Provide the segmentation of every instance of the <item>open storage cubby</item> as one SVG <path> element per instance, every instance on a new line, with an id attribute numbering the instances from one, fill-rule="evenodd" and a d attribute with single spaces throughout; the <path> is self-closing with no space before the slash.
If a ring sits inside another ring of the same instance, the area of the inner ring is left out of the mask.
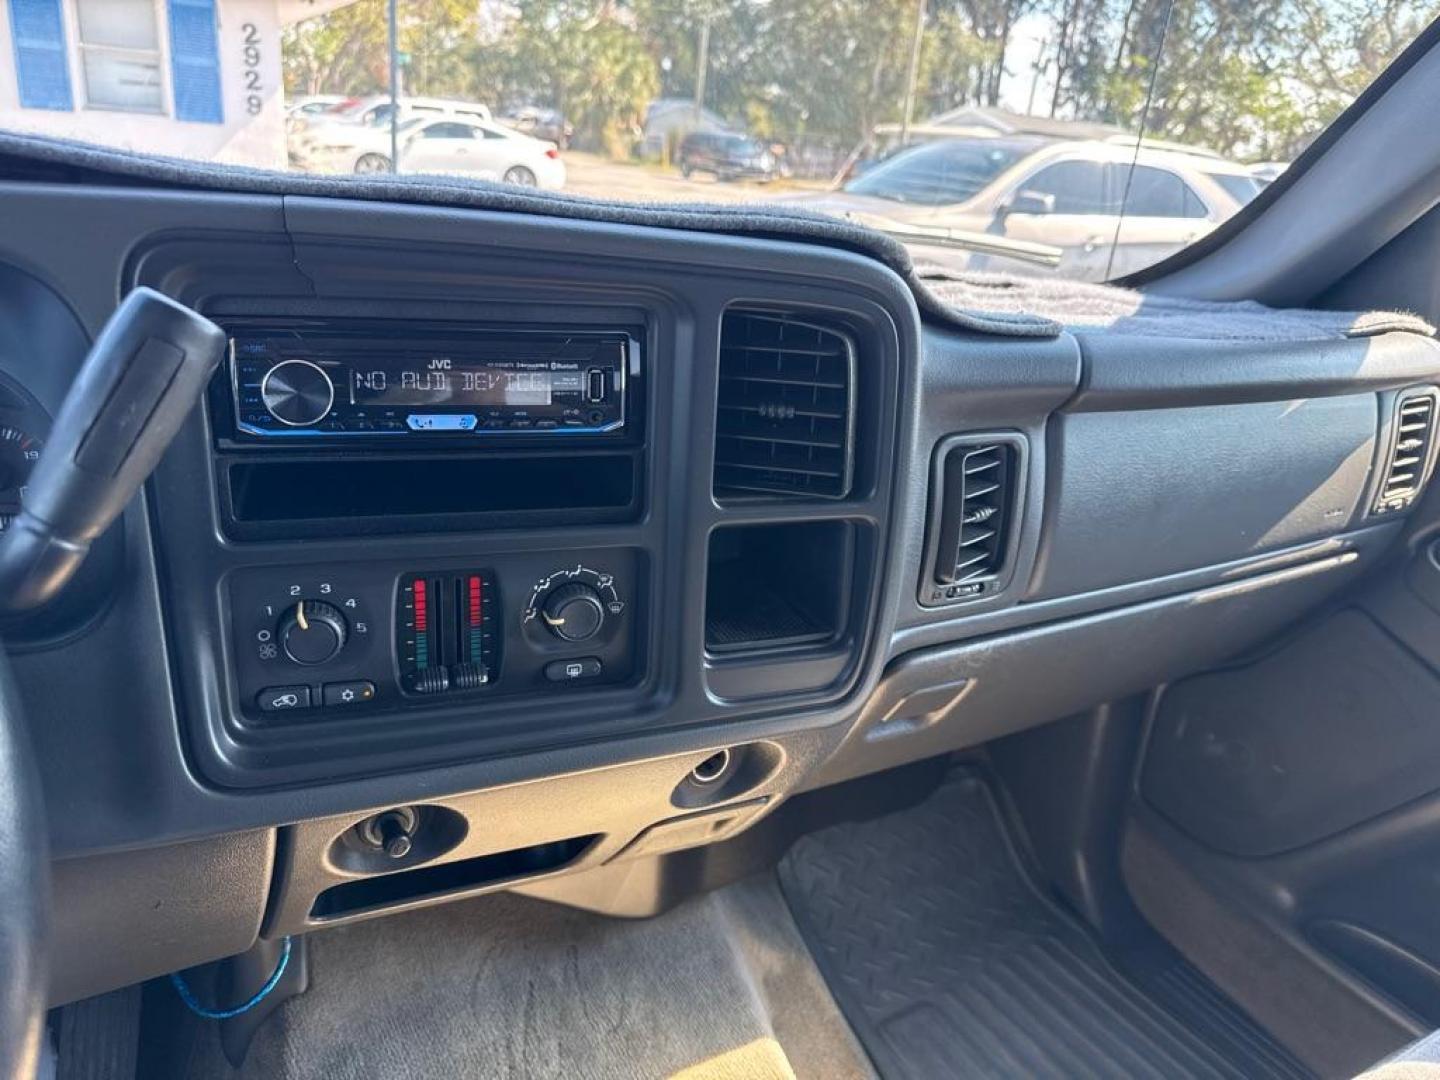
<path id="1" fill-rule="evenodd" d="M 353 880 L 324 889 L 314 900 L 310 913 L 312 920 L 327 920 L 465 892 L 559 870 L 573 863 L 593 845 L 599 836 L 589 835 L 425 867 Z"/>
<path id="2" fill-rule="evenodd" d="M 841 636 L 849 608 L 855 568 L 855 527 L 846 521 L 811 521 L 720 527 L 711 534 L 709 545 L 705 626 L 706 650 L 716 655 L 826 644 Z"/>
<path id="3" fill-rule="evenodd" d="M 550 524 L 605 523 L 633 520 L 638 513 L 640 494 L 639 454 L 623 452 L 557 455 L 375 456 L 235 461 L 224 473 L 233 532 L 246 537 L 282 530 L 287 536 L 305 532 L 309 522 L 325 533 L 470 528 L 508 528 Z"/>

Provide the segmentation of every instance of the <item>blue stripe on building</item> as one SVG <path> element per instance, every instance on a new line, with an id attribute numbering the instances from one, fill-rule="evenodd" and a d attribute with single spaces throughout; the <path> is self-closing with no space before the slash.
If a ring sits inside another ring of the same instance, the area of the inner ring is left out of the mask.
<path id="1" fill-rule="evenodd" d="M 167 0 L 172 74 L 172 85 L 175 116 L 178 120 L 219 124 L 224 123 L 220 81 L 220 65 L 215 0 Z"/>
<path id="2" fill-rule="evenodd" d="M 22 107 L 70 111 L 73 106 L 61 0 L 10 0 L 9 7 L 19 100 Z"/>

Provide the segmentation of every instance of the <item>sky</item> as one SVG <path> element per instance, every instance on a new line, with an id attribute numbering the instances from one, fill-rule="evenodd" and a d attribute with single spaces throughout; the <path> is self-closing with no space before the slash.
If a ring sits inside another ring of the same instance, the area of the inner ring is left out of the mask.
<path id="1" fill-rule="evenodd" d="M 1035 79 L 1034 65 L 1047 35 L 1054 28 L 1051 20 L 1043 15 L 1030 14 L 1016 22 L 1006 54 L 1006 71 L 1001 81 L 1000 106 L 1019 113 L 1026 113 Z M 1048 115 L 1050 98 L 1054 87 L 1053 69 L 1042 72 L 1035 88 L 1033 112 L 1039 115 Z"/>

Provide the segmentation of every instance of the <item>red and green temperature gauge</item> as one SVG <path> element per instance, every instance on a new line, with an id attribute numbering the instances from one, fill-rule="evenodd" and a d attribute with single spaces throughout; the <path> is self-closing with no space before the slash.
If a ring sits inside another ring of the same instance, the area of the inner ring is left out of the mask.
<path id="1" fill-rule="evenodd" d="M 497 614 L 500 610 L 493 574 L 486 569 L 457 572 L 406 575 L 400 580 L 396 610 L 396 642 L 402 685 L 411 692 L 428 693 L 476 689 L 491 682 L 498 673 Z"/>

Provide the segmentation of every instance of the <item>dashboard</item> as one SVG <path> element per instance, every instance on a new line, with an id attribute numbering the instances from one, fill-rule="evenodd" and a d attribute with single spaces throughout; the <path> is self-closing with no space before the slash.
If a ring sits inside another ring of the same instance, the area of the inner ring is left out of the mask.
<path id="1" fill-rule="evenodd" d="M 920 313 L 912 290 L 893 270 L 858 252 L 782 240 L 339 199 L 5 183 L 0 232 L 0 520 L 93 336 L 125 291 L 148 284 L 212 318 L 230 338 L 222 369 L 138 499 L 54 607 L 7 632 L 19 682 L 33 713 L 57 863 L 58 1001 L 242 950 L 254 941 L 506 887 L 635 915 L 653 903 L 616 883 L 638 865 L 743 833 L 797 793 L 976 744 L 1165 682 L 1239 653 L 1334 594 L 1393 545 L 1422 484 L 1396 485 L 1400 430 L 1430 403 L 1420 481 L 1432 469 L 1440 347 L 1412 334 L 1268 341 L 1159 339 L 1110 330 L 1025 338 L 981 334 Z"/>

